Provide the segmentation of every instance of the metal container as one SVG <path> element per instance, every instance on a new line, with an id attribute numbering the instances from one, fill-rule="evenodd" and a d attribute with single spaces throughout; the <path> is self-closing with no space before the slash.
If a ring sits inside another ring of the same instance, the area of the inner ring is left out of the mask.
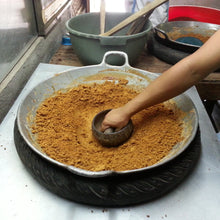
<path id="1" fill-rule="evenodd" d="M 144 26 L 142 31 L 139 33 L 131 35 L 126 35 L 131 25 L 127 26 L 111 36 L 103 37 L 104 36 L 99 36 L 100 32 L 100 17 L 99 13 L 85 13 L 72 18 L 66 22 L 66 27 L 70 34 L 71 41 L 73 49 L 75 53 L 83 64 L 88 65 L 94 64 L 98 64 L 101 62 L 104 55 L 107 51 L 112 51 L 114 50 L 126 52 L 129 58 L 129 63 L 134 63 L 137 59 L 140 54 L 144 49 L 147 39 L 148 34 L 151 29 L 151 22 L 148 20 Z M 131 15 L 131 13 L 106 13 L 106 19 L 105 23 L 106 29 L 107 31 L 123 20 Z M 123 64 L 123 60 L 119 57 L 115 56 L 113 57 L 109 57 L 109 62 L 113 65 L 119 65 Z"/>
<path id="2" fill-rule="evenodd" d="M 19 156 L 23 162 L 31 172 L 41 183 L 54 192 L 64 197 L 75 201 L 80 202 L 98 205 L 119 205 L 134 204 L 140 202 L 146 201 L 158 195 L 158 189 L 149 188 L 149 175 L 152 180 L 152 172 L 156 171 L 156 175 L 162 175 L 160 179 L 155 180 L 162 193 L 168 190 L 184 178 L 189 171 L 185 166 L 190 162 L 189 169 L 194 162 L 191 154 L 184 164 L 183 169 L 178 163 L 176 171 L 182 175 L 175 175 L 169 180 L 160 182 L 167 175 L 167 171 L 163 168 L 168 166 L 172 170 L 175 166 L 172 162 L 183 154 L 194 140 L 198 129 L 198 116 L 197 111 L 193 102 L 189 97 L 183 94 L 174 98 L 171 102 L 175 102 L 177 107 L 186 113 L 183 119 L 183 140 L 173 147 L 170 153 L 158 163 L 151 166 L 139 169 L 116 172 L 111 170 L 95 172 L 81 169 L 61 163 L 51 158 L 45 154 L 37 143 L 34 136 L 31 132 L 31 126 L 34 122 L 36 111 L 43 100 L 54 94 L 54 91 L 70 88 L 79 84 L 87 82 L 103 83 L 104 80 L 96 80 L 95 76 L 101 72 L 103 76 L 123 76 L 129 81 L 128 85 L 137 85 L 141 88 L 145 87 L 153 80 L 158 77 L 158 74 L 132 68 L 128 63 L 128 57 L 124 52 L 114 52 L 106 53 L 101 64 L 92 66 L 84 67 L 64 72 L 41 83 L 34 88 L 26 97 L 20 105 L 17 114 L 17 119 L 15 123 L 15 143 Z M 117 55 L 121 56 L 125 59 L 125 63 L 120 67 L 107 64 L 106 60 L 109 55 Z M 136 184 L 140 184 L 147 184 L 140 190 Z M 195 156 L 195 151 L 190 152 Z"/>
<path id="3" fill-rule="evenodd" d="M 213 24 L 200 22 L 190 21 L 173 21 L 157 25 L 154 29 L 154 35 L 157 40 L 161 43 L 174 49 L 177 49 L 185 52 L 189 52 L 191 53 L 197 50 L 203 43 L 199 38 L 199 36 L 204 38 L 208 38 L 212 36 L 219 28 L 220 30 L 220 25 Z M 174 35 L 176 31 L 176 35 L 180 35 L 178 39 L 173 39 L 173 33 Z M 187 35 L 189 36 L 184 39 L 185 38 L 183 37 Z M 182 40 L 181 36 L 183 36 Z M 198 35 L 198 37 L 195 36 Z"/>

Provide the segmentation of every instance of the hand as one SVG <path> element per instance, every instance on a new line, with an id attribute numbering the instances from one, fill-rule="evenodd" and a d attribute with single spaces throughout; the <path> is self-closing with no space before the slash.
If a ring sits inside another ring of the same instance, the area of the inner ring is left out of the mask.
<path id="1" fill-rule="evenodd" d="M 126 126 L 128 124 L 130 117 L 125 114 L 122 107 L 120 108 L 114 109 L 107 113 L 102 123 L 101 131 L 105 131 L 106 129 L 110 127 L 115 128 L 115 130 L 119 130 Z"/>

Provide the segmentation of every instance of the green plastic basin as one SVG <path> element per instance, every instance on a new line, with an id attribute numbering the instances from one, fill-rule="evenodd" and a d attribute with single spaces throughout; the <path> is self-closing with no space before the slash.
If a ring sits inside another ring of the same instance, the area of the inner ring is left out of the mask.
<path id="1" fill-rule="evenodd" d="M 70 35 L 72 45 L 74 52 L 78 57 L 83 64 L 86 65 L 98 64 L 102 61 L 104 54 L 108 51 L 122 51 L 127 53 L 129 59 L 129 63 L 133 64 L 141 53 L 144 50 L 148 35 L 152 27 L 151 22 L 148 20 L 144 26 L 142 32 L 136 34 L 130 35 L 125 35 L 129 29 L 130 25 L 127 26 L 111 36 L 99 36 L 100 32 L 100 13 L 86 13 L 77 16 L 70 19 L 66 22 L 66 27 Z M 106 13 L 105 31 L 110 29 L 119 23 L 126 18 L 132 14 L 130 13 Z M 121 65 L 125 62 L 122 57 L 113 56 L 108 58 L 108 63 L 114 65 Z"/>

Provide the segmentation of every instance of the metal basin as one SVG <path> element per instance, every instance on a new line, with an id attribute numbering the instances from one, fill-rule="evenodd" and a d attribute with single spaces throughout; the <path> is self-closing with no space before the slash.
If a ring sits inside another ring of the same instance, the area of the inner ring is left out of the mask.
<path id="1" fill-rule="evenodd" d="M 151 166 L 139 169 L 116 172 L 111 170 L 96 172 L 81 169 L 61 163 L 47 156 L 36 142 L 35 137 L 31 132 L 30 128 L 34 121 L 36 111 L 43 100 L 52 95 L 55 91 L 72 87 L 85 82 L 91 83 L 94 82 L 101 83 L 105 81 L 95 79 L 95 76 L 100 73 L 104 76 L 123 76 L 129 81 L 128 85 L 134 85 L 142 88 L 146 86 L 159 75 L 157 74 L 132 68 L 128 63 L 128 59 L 126 54 L 122 52 L 115 52 L 106 53 L 101 64 L 97 65 L 84 67 L 60 73 L 60 74 L 45 81 L 36 86 L 25 98 L 20 105 L 17 114 L 17 124 L 19 132 L 29 147 L 37 154 L 48 162 L 65 169 L 75 174 L 82 176 L 95 178 L 118 175 L 125 175 L 138 172 L 136 173 L 147 171 L 153 169 L 153 168 L 162 166 L 175 158 L 183 152 L 190 145 L 196 134 L 198 126 L 198 115 L 193 102 L 188 96 L 183 94 L 174 98 L 174 99 L 169 102 L 175 102 L 178 108 L 185 112 L 186 112 L 183 122 L 184 126 L 183 133 L 184 140 L 174 146 L 170 153 L 158 163 Z M 112 55 L 116 54 L 124 57 L 125 61 L 124 66 L 111 66 L 106 63 L 106 59 L 110 54 Z"/>
<path id="2" fill-rule="evenodd" d="M 106 58 L 110 53 L 106 54 L 101 64 L 93 66 L 84 67 L 64 72 L 41 83 L 32 90 L 21 103 L 17 113 L 17 117 L 14 128 L 14 139 L 17 152 L 22 162 L 33 177 L 42 185 L 52 192 L 62 197 L 72 201 L 91 205 L 97 205 L 103 207 L 132 205 L 146 202 L 161 196 L 170 191 L 186 178 L 193 169 L 200 155 L 200 135 L 198 127 L 198 117 L 197 112 L 192 100 L 187 96 L 183 94 L 173 99 L 177 106 L 187 113 L 184 119 L 184 130 L 183 132 L 184 140 L 176 145 L 167 157 L 152 166 L 140 169 L 116 172 L 110 170 L 98 172 L 93 172 L 66 165 L 52 159 L 45 154 L 37 144 L 33 135 L 32 135 L 30 127 L 34 120 L 37 108 L 44 99 L 52 95 L 54 91 L 75 86 L 81 83 L 102 82 L 96 79 L 96 75 L 103 74 L 103 76 L 122 76 L 129 80 L 129 85 L 134 85 L 140 87 L 145 87 L 159 75 L 157 74 L 136 69 L 129 66 L 126 54 L 119 52 L 110 52 L 111 55 L 117 54 L 126 60 L 123 66 L 111 66 L 106 63 Z"/>

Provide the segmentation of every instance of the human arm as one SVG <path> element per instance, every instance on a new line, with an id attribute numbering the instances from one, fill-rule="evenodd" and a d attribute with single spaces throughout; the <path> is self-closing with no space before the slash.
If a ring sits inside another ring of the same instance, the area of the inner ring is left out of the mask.
<path id="1" fill-rule="evenodd" d="M 127 103 L 125 105 L 111 111 L 107 114 L 102 124 L 102 131 L 109 127 L 112 127 L 120 129 L 126 125 L 131 117 L 138 112 L 146 108 L 159 103 L 163 102 L 180 94 L 192 86 L 197 83 L 205 77 L 211 72 L 215 70 L 220 67 L 220 29 L 199 49 L 195 52 L 187 57 L 183 59 L 163 73 L 162 75 L 152 82 L 138 95 L 133 99 Z"/>

